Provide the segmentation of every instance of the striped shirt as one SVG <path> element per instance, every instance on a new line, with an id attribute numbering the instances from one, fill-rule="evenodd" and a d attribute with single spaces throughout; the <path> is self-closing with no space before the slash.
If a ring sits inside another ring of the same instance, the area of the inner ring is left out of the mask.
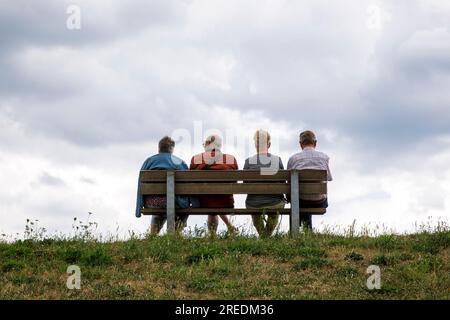
<path id="1" fill-rule="evenodd" d="M 325 170 L 327 171 L 327 180 L 332 182 L 332 178 L 333 180 L 329 166 L 329 156 L 324 153 L 317 151 L 312 147 L 306 147 L 300 152 L 291 156 L 288 162 L 287 167 L 288 170 L 293 169 L 302 170 L 306 169 Z M 312 195 L 310 196 L 303 196 L 302 199 L 305 200 L 322 200 L 326 198 L 326 195 Z"/>

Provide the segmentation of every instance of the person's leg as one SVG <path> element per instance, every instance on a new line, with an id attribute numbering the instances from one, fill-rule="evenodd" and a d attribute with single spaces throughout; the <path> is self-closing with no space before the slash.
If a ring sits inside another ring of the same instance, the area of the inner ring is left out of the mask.
<path id="1" fill-rule="evenodd" d="M 216 235 L 217 230 L 218 226 L 218 219 L 217 215 L 208 215 L 208 223 L 207 221 L 208 226 L 208 230 L 211 236 L 212 235 Z"/>
<path id="2" fill-rule="evenodd" d="M 150 231 L 151 235 L 158 235 L 161 230 L 163 226 L 166 221 L 166 216 L 160 215 L 152 215 L 151 226 Z"/>
<path id="3" fill-rule="evenodd" d="M 278 211 L 276 215 L 271 214 L 267 216 L 267 219 L 265 229 L 267 236 L 271 236 L 277 226 L 279 219 L 279 213 Z M 267 209 L 283 209 L 285 206 L 285 201 L 281 201 L 280 203 L 267 207 Z"/>
<path id="4" fill-rule="evenodd" d="M 279 214 L 275 215 L 268 215 L 267 220 L 265 231 L 266 231 L 267 236 L 271 236 L 273 233 L 278 223 L 279 219 Z"/>
<path id="5" fill-rule="evenodd" d="M 189 198 L 190 206 L 193 208 L 200 208 L 201 206 L 200 201 L 198 197 L 191 197 Z"/>
<path id="6" fill-rule="evenodd" d="M 328 199 L 326 198 L 323 200 L 318 201 L 304 200 L 300 199 L 300 208 L 327 208 L 328 206 Z M 303 214 L 300 219 L 301 225 L 305 228 L 311 231 L 312 231 L 312 215 L 310 214 Z"/>
<path id="7" fill-rule="evenodd" d="M 183 230 L 186 226 L 189 215 L 177 215 L 176 218 L 176 232 L 179 234 L 181 234 Z"/>
<path id="8" fill-rule="evenodd" d="M 226 224 L 227 228 L 230 233 L 234 233 L 236 230 L 234 226 L 233 226 L 229 220 L 227 215 L 220 215 L 221 220 Z"/>
<path id="9" fill-rule="evenodd" d="M 152 235 L 158 235 L 160 231 L 160 229 L 158 225 L 156 224 L 151 223 L 153 224 L 151 224 L 150 233 Z"/>
<path id="10" fill-rule="evenodd" d="M 258 215 L 254 214 L 256 215 L 252 215 L 252 218 L 253 224 L 257 231 L 259 236 L 263 236 L 264 232 L 264 226 L 263 215 Z"/>
<path id="11" fill-rule="evenodd" d="M 302 227 L 310 231 L 312 231 L 312 215 L 310 214 L 306 214 L 301 216 L 300 221 Z"/>

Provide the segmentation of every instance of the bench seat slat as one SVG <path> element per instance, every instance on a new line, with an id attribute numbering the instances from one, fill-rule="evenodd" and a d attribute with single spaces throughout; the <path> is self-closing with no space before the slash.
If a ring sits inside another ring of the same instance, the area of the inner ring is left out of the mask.
<path id="1" fill-rule="evenodd" d="M 290 187 L 288 184 L 278 183 L 280 184 L 273 183 L 269 184 L 263 183 L 179 183 L 175 185 L 175 193 L 178 195 L 184 195 L 233 194 L 288 194 L 290 191 Z M 303 183 L 300 187 L 300 195 L 327 194 L 327 183 Z M 166 194 L 166 187 L 165 183 L 141 183 L 141 195 L 162 195 Z"/>
<path id="2" fill-rule="evenodd" d="M 264 209 L 247 209 L 225 208 L 191 208 L 187 209 L 175 209 L 178 214 L 185 213 L 191 215 L 223 214 L 245 215 L 262 213 Z M 326 209 L 320 208 L 301 208 L 300 211 L 301 215 L 306 213 L 314 215 L 322 215 L 326 213 Z M 156 208 L 154 209 L 142 209 L 141 212 L 144 215 L 159 215 L 167 213 L 164 208 Z M 291 209 L 287 208 L 288 209 L 265 209 L 263 213 L 270 215 L 276 215 L 278 210 L 281 214 L 286 215 L 290 214 Z"/>
<path id="3" fill-rule="evenodd" d="M 176 171 L 175 178 L 176 182 L 205 181 L 203 182 L 216 181 L 232 182 L 235 181 L 267 181 L 290 180 L 290 170 L 280 170 L 275 174 L 263 174 L 258 170 L 225 170 L 221 171 L 207 170 L 193 170 L 191 171 Z M 326 171 L 322 170 L 299 170 L 299 181 L 326 181 L 327 175 Z M 160 170 L 140 171 L 140 182 L 166 182 L 166 171 Z"/>

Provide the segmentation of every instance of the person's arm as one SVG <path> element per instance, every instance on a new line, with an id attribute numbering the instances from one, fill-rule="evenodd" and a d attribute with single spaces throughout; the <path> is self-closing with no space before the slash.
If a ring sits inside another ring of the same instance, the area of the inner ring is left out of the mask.
<path id="1" fill-rule="evenodd" d="M 248 157 L 245 161 L 243 169 L 246 170 L 250 169 L 249 168 L 249 160 Z"/>
<path id="2" fill-rule="evenodd" d="M 288 161 L 287 170 L 291 170 L 292 168 L 292 161 L 293 163 L 292 159 L 294 158 L 290 157 Z M 286 196 L 287 203 L 290 203 L 291 201 L 290 193 L 287 193 Z M 281 159 L 280 160 L 281 162 Z"/>
<path id="3" fill-rule="evenodd" d="M 189 165 L 189 170 L 195 170 L 196 167 L 194 157 L 195 159 L 194 155 L 191 159 L 190 166 Z"/>
<path id="4" fill-rule="evenodd" d="M 141 210 L 143 206 L 143 198 L 141 194 L 140 181 L 139 177 L 138 179 L 137 196 L 136 204 L 135 215 L 137 218 L 141 217 Z M 143 164 L 140 171 L 144 170 L 148 170 L 149 166 L 149 159 L 147 159 Z"/>
<path id="5" fill-rule="evenodd" d="M 281 158 L 279 156 L 278 160 L 279 158 L 279 170 L 284 170 L 284 166 Z M 286 198 L 287 202 L 290 202 L 290 194 L 289 193 L 283 196 Z M 287 200 L 288 198 L 289 200 Z"/>
<path id="6" fill-rule="evenodd" d="M 290 157 L 288 161 L 287 168 L 287 170 L 291 170 L 293 165 L 293 157 Z"/>
<path id="7" fill-rule="evenodd" d="M 233 170 L 238 170 L 239 168 L 236 158 L 234 158 Z"/>
<path id="8" fill-rule="evenodd" d="M 189 170 L 189 168 L 186 163 L 187 162 L 183 161 L 182 162 L 179 169 L 177 170 Z"/>
<path id="9" fill-rule="evenodd" d="M 333 179 L 329 166 L 329 157 L 326 162 L 327 172 L 327 179 L 328 181 L 332 181 Z"/>

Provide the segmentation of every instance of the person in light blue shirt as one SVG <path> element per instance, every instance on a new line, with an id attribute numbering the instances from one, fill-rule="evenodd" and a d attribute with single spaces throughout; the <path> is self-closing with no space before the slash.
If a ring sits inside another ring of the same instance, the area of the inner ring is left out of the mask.
<path id="1" fill-rule="evenodd" d="M 166 136 L 159 141 L 159 153 L 148 158 L 142 165 L 141 170 L 188 170 L 187 164 L 181 159 L 173 154 L 175 143 L 170 137 Z M 141 217 L 141 208 L 166 208 L 166 196 L 141 196 L 140 191 L 140 185 L 138 182 L 138 187 L 136 207 L 136 217 Z M 151 234 L 155 235 L 159 233 L 167 219 L 167 215 L 153 215 L 151 223 Z M 180 208 L 188 208 L 190 205 L 190 197 L 180 196 L 175 197 L 176 206 Z M 176 214 L 176 226 L 178 233 L 186 226 L 188 215 L 180 215 Z"/>

